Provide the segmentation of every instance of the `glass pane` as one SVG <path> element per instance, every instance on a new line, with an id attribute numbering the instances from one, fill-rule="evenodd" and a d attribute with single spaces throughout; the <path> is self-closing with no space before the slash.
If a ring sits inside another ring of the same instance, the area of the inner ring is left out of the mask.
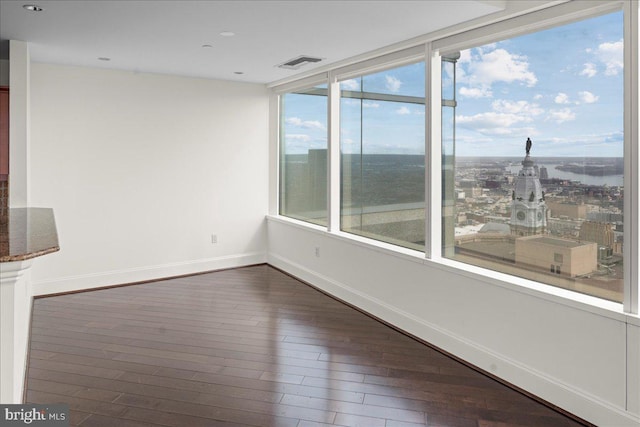
<path id="1" fill-rule="evenodd" d="M 425 67 L 423 62 L 409 65 L 373 74 L 367 75 L 362 77 L 362 87 L 364 92 L 410 96 L 419 97 L 424 97 L 425 91 Z"/>
<path id="2" fill-rule="evenodd" d="M 442 68 L 441 72 L 442 78 L 441 93 L 444 100 L 455 100 L 455 62 L 459 57 L 459 55 L 455 55 L 454 57 L 443 57 L 442 64 Z"/>
<path id="3" fill-rule="evenodd" d="M 452 106 L 443 102 L 443 191 L 443 256 L 461 261 L 622 303 L 623 291 L 623 87 L 623 15 L 618 12 L 463 51 L 456 62 L 454 75 L 456 102 Z M 443 87 L 451 83 L 451 71 L 443 69 Z"/>
<path id="4" fill-rule="evenodd" d="M 280 158 L 280 214 L 321 225 L 327 225 L 327 160 L 327 91 L 325 85 L 296 93 L 290 93 L 282 96 L 280 132 L 281 143 Z"/>
<path id="5" fill-rule="evenodd" d="M 340 87 L 341 91 L 361 91 L 361 87 L 362 79 L 360 78 L 356 78 L 352 79 L 346 80 L 340 82 Z"/>
<path id="6" fill-rule="evenodd" d="M 420 250 L 424 249 L 425 169 L 424 147 L 425 143 L 424 63 L 418 63 L 353 80 L 356 84 L 342 83 L 341 112 L 341 175 L 342 179 L 341 196 L 341 230 L 409 248 Z M 364 86 L 365 92 L 351 93 Z M 346 86 L 350 85 L 349 92 L 344 92 Z"/>

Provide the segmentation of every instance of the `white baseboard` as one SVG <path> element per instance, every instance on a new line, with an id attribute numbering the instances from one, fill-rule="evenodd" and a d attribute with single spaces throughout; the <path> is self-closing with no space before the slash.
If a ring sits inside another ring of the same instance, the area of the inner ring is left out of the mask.
<path id="1" fill-rule="evenodd" d="M 329 294 L 381 319 L 396 327 L 464 360 L 477 367 L 488 367 L 485 371 L 588 421 L 602 427 L 625 427 L 640 426 L 640 418 L 592 395 L 562 382 L 517 361 L 495 352 L 483 346 L 396 308 L 306 267 L 274 254 L 270 253 L 268 257 L 268 264 L 281 269 Z"/>
<path id="2" fill-rule="evenodd" d="M 216 270 L 239 267 L 266 262 L 266 252 L 253 252 L 244 254 L 238 254 L 220 257 L 187 261 L 167 264 L 126 269 L 58 278 L 48 280 L 33 282 L 33 295 L 37 296 L 91 289 L 109 286 L 152 280 Z"/>

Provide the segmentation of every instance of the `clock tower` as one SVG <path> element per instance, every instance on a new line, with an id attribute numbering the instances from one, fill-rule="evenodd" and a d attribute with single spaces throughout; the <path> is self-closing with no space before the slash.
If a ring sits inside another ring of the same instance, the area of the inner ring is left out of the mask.
<path id="1" fill-rule="evenodd" d="M 527 139 L 526 148 L 526 155 L 522 163 L 522 169 L 519 171 L 512 194 L 511 215 L 510 225 L 512 234 L 519 236 L 527 236 L 541 234 L 545 232 L 547 224 L 547 208 L 544 197 L 537 170 L 530 156 L 530 151 L 532 144 L 530 139 Z"/>

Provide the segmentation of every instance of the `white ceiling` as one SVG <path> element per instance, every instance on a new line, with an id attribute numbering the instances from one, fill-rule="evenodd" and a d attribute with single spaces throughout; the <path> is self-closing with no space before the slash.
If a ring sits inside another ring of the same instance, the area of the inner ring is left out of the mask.
<path id="1" fill-rule="evenodd" d="M 264 83 L 272 82 L 303 72 L 501 10 L 500 2 L 463 0 L 381 1 L 292 1 L 211 1 L 115 1 L 1 0 L 0 5 L 0 39 L 29 41 L 32 60 L 42 62 Z M 324 58 L 322 62 L 306 66 L 296 71 L 280 69 L 275 66 L 300 55 L 309 55 Z M 43 12 L 30 12 L 22 8 L 23 4 L 35 4 L 43 8 Z M 220 36 L 221 31 L 233 31 L 236 35 L 232 37 Z M 110 61 L 100 61 L 98 57 L 109 57 Z"/>

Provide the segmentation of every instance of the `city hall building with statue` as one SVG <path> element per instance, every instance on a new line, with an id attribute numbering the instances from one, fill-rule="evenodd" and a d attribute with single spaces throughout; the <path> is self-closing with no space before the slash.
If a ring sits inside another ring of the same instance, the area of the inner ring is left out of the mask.
<path id="1" fill-rule="evenodd" d="M 526 140 L 526 155 L 513 185 L 511 196 L 510 218 L 508 223 L 487 223 L 477 233 L 461 235 L 455 238 L 456 259 L 480 266 L 495 267 L 495 263 L 503 264 L 499 270 L 536 280 L 543 273 L 549 281 L 549 275 L 558 276 L 553 279 L 555 285 L 572 289 L 580 285 L 571 279 L 589 276 L 598 272 L 598 243 L 553 236 L 548 233 L 547 222 L 550 213 L 545 200 L 545 196 L 539 175 L 539 169 L 530 155 L 532 144 L 531 139 Z"/>

